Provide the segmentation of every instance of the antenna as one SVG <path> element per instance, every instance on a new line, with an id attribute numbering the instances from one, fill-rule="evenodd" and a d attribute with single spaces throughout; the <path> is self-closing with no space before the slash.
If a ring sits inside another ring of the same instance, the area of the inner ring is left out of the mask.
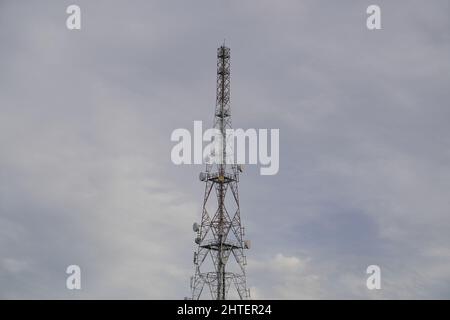
<path id="1" fill-rule="evenodd" d="M 199 176 L 200 181 L 205 182 L 205 187 L 201 221 L 200 225 L 196 224 L 192 227 L 196 234 L 195 241 L 197 249 L 194 255 L 195 274 L 191 280 L 192 300 L 199 300 L 206 286 L 209 290 L 211 298 L 215 300 L 223 300 L 227 299 L 230 287 L 234 287 L 235 291 L 240 299 L 250 299 L 250 294 L 247 288 L 245 271 L 246 259 L 243 251 L 250 248 L 250 241 L 243 239 L 243 228 L 241 224 L 238 189 L 239 175 L 243 168 L 236 164 L 226 163 L 227 139 L 226 130 L 232 128 L 230 101 L 230 49 L 225 47 L 225 38 L 223 45 L 217 49 L 217 74 L 216 103 L 214 121 L 214 128 L 218 129 L 222 137 L 222 148 L 219 161 L 206 165 L 206 172 L 202 172 Z M 209 210 L 212 206 L 214 211 Z"/>

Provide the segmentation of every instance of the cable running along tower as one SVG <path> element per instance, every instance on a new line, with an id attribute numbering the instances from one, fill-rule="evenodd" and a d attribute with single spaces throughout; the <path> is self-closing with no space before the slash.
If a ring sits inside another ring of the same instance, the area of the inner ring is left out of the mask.
<path id="1" fill-rule="evenodd" d="M 216 103 L 214 121 L 214 128 L 221 137 L 221 141 L 218 154 L 211 153 L 220 161 L 207 162 L 205 172 L 200 173 L 200 180 L 205 183 L 205 188 L 202 212 L 201 224 L 194 223 L 193 229 L 196 234 L 195 242 L 198 246 L 194 256 L 195 275 L 191 279 L 192 299 L 197 300 L 209 293 L 211 298 L 215 300 L 224 300 L 228 298 L 237 299 L 250 299 L 250 293 L 247 288 L 245 271 L 246 259 L 244 250 L 250 248 L 250 241 L 244 241 L 244 229 L 241 225 L 238 189 L 239 175 L 242 171 L 242 166 L 226 160 L 230 155 L 227 146 L 232 142 L 233 136 L 227 137 L 226 130 L 232 128 L 230 104 L 230 49 L 223 44 L 217 51 L 217 78 Z M 234 290 L 230 291 L 231 286 Z"/>

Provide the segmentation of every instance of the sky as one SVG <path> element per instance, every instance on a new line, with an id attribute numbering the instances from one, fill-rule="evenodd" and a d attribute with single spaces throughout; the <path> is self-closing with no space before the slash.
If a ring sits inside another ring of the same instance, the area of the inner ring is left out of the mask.
<path id="1" fill-rule="evenodd" d="M 215 100 L 216 70 L 216 48 L 224 42 L 231 48 L 231 104 L 234 128 L 280 129 L 280 171 L 274 176 L 259 175 L 259 165 L 247 165 L 239 183 L 241 218 L 253 247 L 247 252 L 247 280 L 253 299 L 450 299 L 450 105 L 450 4 L 447 0 L 419 1 L 230 0 L 156 1 L 132 0 L 18 1 L 0 0 L 0 299 L 180 299 L 190 295 L 189 280 L 194 271 L 192 260 L 195 247 L 192 223 L 200 220 L 204 184 L 197 179 L 203 165 L 174 165 L 169 157 L 174 144 L 169 137 L 177 127 L 192 130 L 195 119 L 212 124 Z M 66 289 L 66 267 L 73 264 L 81 266 L 82 290 Z M 66 29 L 66 8 L 73 3 L 81 7 L 81 30 Z M 380 5 L 382 30 L 368 30 L 366 8 L 372 4 Z M 381 270 L 381 290 L 368 290 L 366 267 L 377 264 Z"/>

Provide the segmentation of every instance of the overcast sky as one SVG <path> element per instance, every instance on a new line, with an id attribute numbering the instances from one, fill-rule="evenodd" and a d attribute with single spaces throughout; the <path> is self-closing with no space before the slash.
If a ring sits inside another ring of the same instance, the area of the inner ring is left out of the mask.
<path id="1" fill-rule="evenodd" d="M 258 165 L 247 166 L 240 183 L 241 217 L 253 247 L 248 252 L 248 282 L 253 299 L 350 298 L 450 298 L 450 34 L 449 1 L 302 1 L 298 0 L 220 1 L 124 1 L 24 1 L 0 0 L 0 298 L 100 298 L 177 299 L 190 295 L 189 280 L 194 271 L 192 222 L 199 221 L 204 185 L 197 180 L 202 165 L 173 165 L 170 159 L 170 135 L 177 127 L 192 130 L 194 119 L 212 123 L 215 100 L 216 49 L 224 40 L 231 49 L 232 72 L 231 95 L 234 128 L 280 128 L 280 170 L 276 176 L 260 176 Z M 66 290 L 66 266 L 77 263 L 82 269 L 82 291 Z M 69 32 L 66 27 L 66 6 L 75 3 L 81 7 L 82 30 Z M 375 3 L 381 6 L 382 30 L 370 31 L 366 28 L 366 6 Z M 366 268 L 372 264 L 381 266 L 382 290 L 368 290 Z"/>

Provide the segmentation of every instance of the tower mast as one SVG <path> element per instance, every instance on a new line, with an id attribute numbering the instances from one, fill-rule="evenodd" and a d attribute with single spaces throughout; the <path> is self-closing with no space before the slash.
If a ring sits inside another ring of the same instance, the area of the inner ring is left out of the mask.
<path id="1" fill-rule="evenodd" d="M 239 175 L 242 171 L 242 167 L 227 159 L 233 154 L 227 154 L 227 146 L 233 137 L 227 137 L 227 129 L 232 129 L 230 103 L 230 49 L 223 44 L 217 51 L 217 68 L 216 103 L 214 121 L 214 127 L 221 138 L 218 154 L 214 154 L 216 162 L 207 163 L 205 172 L 200 173 L 200 180 L 206 183 L 203 203 L 201 224 L 194 223 L 193 229 L 197 234 L 195 241 L 198 246 L 194 256 L 195 273 L 191 280 L 192 300 L 200 299 L 205 286 L 208 288 L 212 299 L 223 300 L 227 299 L 231 284 L 235 289 L 236 297 L 242 299 L 250 299 L 250 294 L 247 288 L 245 271 L 246 259 L 243 249 L 249 249 L 249 241 L 243 241 L 244 229 L 241 225 L 238 189 Z"/>

